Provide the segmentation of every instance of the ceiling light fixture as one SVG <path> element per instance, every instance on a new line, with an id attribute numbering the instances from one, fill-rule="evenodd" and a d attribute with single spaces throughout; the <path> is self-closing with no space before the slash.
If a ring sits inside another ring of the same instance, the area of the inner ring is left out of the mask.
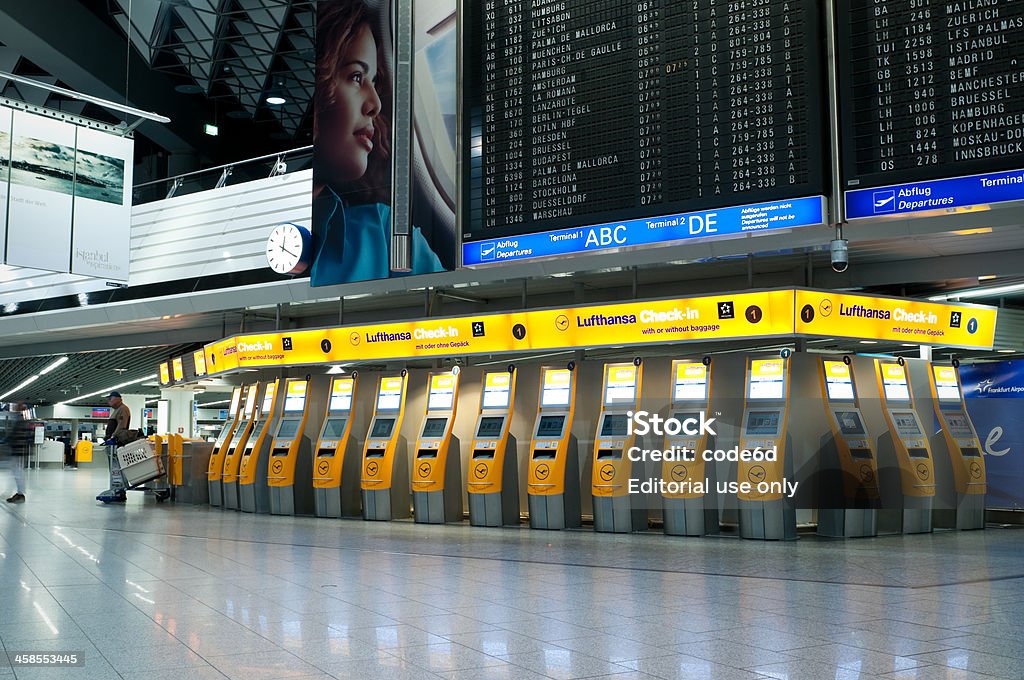
<path id="1" fill-rule="evenodd" d="M 964 236 L 984 234 L 992 233 L 993 229 L 990 227 L 985 227 L 983 228 L 979 228 L 960 230 L 956 230 L 951 233 L 956 234 L 954 235 Z"/>
<path id="2" fill-rule="evenodd" d="M 67 405 L 81 400 L 100 395 L 129 386 L 138 384 L 150 380 L 154 380 L 158 378 L 158 374 L 153 374 L 142 378 L 126 382 L 87 394 L 81 395 L 77 397 L 60 402 L 56 405 Z"/>
<path id="3" fill-rule="evenodd" d="M 987 288 L 975 288 L 928 297 L 928 301 L 945 301 L 956 298 L 975 298 L 994 297 L 1006 294 L 1024 292 L 1024 283 Z"/>
<path id="4" fill-rule="evenodd" d="M 31 376 L 18 385 L 0 396 L 0 401 L 11 395 L 16 393 L 33 383 L 43 375 L 47 374 L 69 360 L 67 356 L 63 356 L 50 364 L 37 374 Z"/>

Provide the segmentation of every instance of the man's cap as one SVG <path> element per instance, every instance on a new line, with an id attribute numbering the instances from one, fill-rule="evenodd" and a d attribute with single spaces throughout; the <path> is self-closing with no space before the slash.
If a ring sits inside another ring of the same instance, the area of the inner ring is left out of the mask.
<path id="1" fill-rule="evenodd" d="M 113 391 L 107 396 L 107 400 L 108 399 L 116 397 L 121 398 L 122 395 L 118 392 L 117 391 Z"/>

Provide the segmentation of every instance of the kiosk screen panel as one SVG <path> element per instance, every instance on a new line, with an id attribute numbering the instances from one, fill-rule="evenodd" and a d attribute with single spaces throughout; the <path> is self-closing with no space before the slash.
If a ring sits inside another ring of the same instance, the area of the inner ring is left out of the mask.
<path id="1" fill-rule="evenodd" d="M 702 401 L 707 400 L 708 368 L 701 363 L 681 362 L 676 364 L 673 398 L 677 401 Z"/>
<path id="2" fill-rule="evenodd" d="M 234 417 L 237 412 L 241 399 L 241 388 L 235 388 L 232 393 L 232 396 L 228 411 L 228 417 Z"/>
<path id="3" fill-rule="evenodd" d="M 824 361 L 827 397 L 831 401 L 855 401 L 855 391 L 850 366 L 841 361 Z"/>
<path id="4" fill-rule="evenodd" d="M 565 416 L 541 416 L 538 422 L 536 436 L 546 438 L 557 438 L 561 437 L 565 421 Z"/>
<path id="5" fill-rule="evenodd" d="M 255 409 L 255 405 L 257 396 L 257 386 L 254 385 L 250 388 L 246 397 L 244 408 L 244 414 L 245 418 L 251 417 Z"/>
<path id="6" fill-rule="evenodd" d="M 401 407 L 401 400 L 403 388 L 403 378 L 399 377 L 387 377 L 381 379 L 376 406 L 377 410 L 388 411 L 398 411 Z"/>
<path id="7" fill-rule="evenodd" d="M 623 437 L 627 435 L 628 427 L 628 417 L 623 414 L 605 414 L 600 433 L 600 437 Z"/>
<path id="8" fill-rule="evenodd" d="M 921 431 L 917 424 L 917 421 L 912 412 L 891 412 L 893 423 L 897 430 L 897 434 L 902 437 L 908 437 L 917 438 L 922 436 Z"/>
<path id="9" fill-rule="evenodd" d="M 276 383 L 271 382 L 267 385 L 261 407 L 261 416 L 265 418 L 269 415 L 272 409 L 275 393 L 276 395 Z"/>
<path id="10" fill-rule="evenodd" d="M 835 415 L 841 434 L 847 436 L 853 436 L 866 437 L 867 435 L 859 413 L 855 411 L 836 411 Z"/>
<path id="11" fill-rule="evenodd" d="M 881 366 L 882 374 L 883 388 L 886 400 L 910 402 L 910 394 L 904 367 L 894 363 L 888 363 Z"/>
<path id="12" fill-rule="evenodd" d="M 477 438 L 496 438 L 500 436 L 504 421 L 504 417 L 481 417 L 477 433 Z"/>
<path id="13" fill-rule="evenodd" d="M 393 418 L 378 418 L 374 420 L 372 429 L 369 438 L 378 439 L 390 438 L 395 422 Z"/>
<path id="14" fill-rule="evenodd" d="M 748 393 L 747 397 L 752 400 L 773 400 L 780 401 L 785 399 L 784 360 L 780 359 L 772 359 L 770 360 L 751 360 L 750 365 Z"/>
<path id="15" fill-rule="evenodd" d="M 754 436 L 777 436 L 779 433 L 781 412 L 776 410 L 764 411 L 752 411 L 748 411 L 746 434 Z"/>
<path id="16" fill-rule="evenodd" d="M 441 437 L 444 433 L 447 422 L 447 418 L 427 418 L 424 423 L 421 436 L 424 438 L 436 438 Z"/>
<path id="17" fill-rule="evenodd" d="M 335 378 L 332 384 L 332 389 L 329 407 L 329 410 L 334 412 L 343 411 L 349 411 L 351 408 L 354 382 L 352 378 Z"/>
<path id="18" fill-rule="evenodd" d="M 482 400 L 481 407 L 487 409 L 498 408 L 508 408 L 510 400 L 511 374 L 507 372 L 493 372 L 485 374 Z"/>
<path id="19" fill-rule="evenodd" d="M 284 405 L 284 412 L 291 413 L 302 412 L 305 408 L 307 382 L 304 380 L 292 381 L 287 384 Z"/>
<path id="20" fill-rule="evenodd" d="M 282 439 L 286 439 L 294 437 L 298 431 L 300 421 L 296 419 L 283 419 L 278 427 L 277 438 Z"/>
<path id="21" fill-rule="evenodd" d="M 540 402 L 541 407 L 552 407 L 569 406 L 571 394 L 570 395 L 572 377 L 569 369 L 546 369 L 543 374 L 543 387 Z"/>
<path id="22" fill-rule="evenodd" d="M 956 369 L 950 366 L 934 366 L 932 367 L 937 399 L 941 402 L 955 402 L 959 403 L 961 399 L 960 389 L 956 374 Z"/>
<path id="23" fill-rule="evenodd" d="M 347 418 L 329 418 L 324 425 L 322 437 L 324 439 L 339 439 L 344 435 Z"/>
<path id="24" fill-rule="evenodd" d="M 427 409 L 430 410 L 448 410 L 453 407 L 456 378 L 453 374 L 431 375 Z"/>
<path id="25" fill-rule="evenodd" d="M 626 366 L 609 366 L 606 370 L 605 397 L 604 403 L 608 405 L 620 403 L 633 403 L 636 399 L 637 367 L 633 365 Z"/>
<path id="26" fill-rule="evenodd" d="M 959 438 L 973 438 L 974 436 L 970 423 L 963 412 L 952 412 L 943 414 L 944 419 L 952 435 Z"/>

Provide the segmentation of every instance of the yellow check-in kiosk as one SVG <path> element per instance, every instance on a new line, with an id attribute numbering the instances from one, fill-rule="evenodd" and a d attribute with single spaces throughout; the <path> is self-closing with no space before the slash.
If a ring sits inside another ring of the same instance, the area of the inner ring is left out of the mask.
<path id="1" fill-rule="evenodd" d="M 926 533 L 932 531 L 932 515 L 935 486 L 934 467 L 928 440 L 914 407 L 914 401 L 904 360 L 874 359 L 879 392 L 883 403 L 883 413 L 886 421 L 900 471 L 902 499 L 901 524 L 903 533 Z"/>
<path id="2" fill-rule="evenodd" d="M 953 365 L 931 365 L 929 375 L 936 416 L 940 425 L 940 431 L 933 435 L 931 443 L 934 451 L 938 452 L 944 447 L 948 453 L 953 474 L 953 489 L 954 497 L 949 499 L 954 507 L 955 516 L 952 521 L 944 521 L 948 511 L 935 511 L 936 519 L 944 526 L 961 530 L 981 529 L 985 528 L 985 495 L 987 491 L 986 469 L 979 438 L 966 409 L 957 362 Z"/>
<path id="3" fill-rule="evenodd" d="M 412 487 L 413 515 L 417 523 L 438 524 L 460 522 L 463 518 L 462 485 L 460 443 L 452 431 L 457 411 L 460 369 L 457 365 L 450 371 L 429 373 L 426 410 L 415 446 L 416 455 L 413 462 Z"/>
<path id="4" fill-rule="evenodd" d="M 642 464 L 631 461 L 626 453 L 637 441 L 636 435 L 630 433 L 629 413 L 637 410 L 642 382 L 642 360 L 638 358 L 632 363 L 605 364 L 603 374 L 601 408 L 595 435 L 591 489 L 595 532 L 626 533 L 646 530 L 648 526 L 647 510 L 634 503 L 635 497 L 629 494 L 629 479 L 644 478 L 640 471 Z"/>
<path id="5" fill-rule="evenodd" d="M 852 369 L 852 358 L 844 357 L 840 359 L 824 358 L 819 363 L 819 375 L 823 401 L 837 459 L 831 469 L 833 473 L 829 478 L 837 483 L 822 483 L 823 504 L 818 509 L 818 534 L 831 537 L 864 537 L 877 535 L 877 505 L 880 497 L 877 455 L 862 412 Z"/>
<path id="6" fill-rule="evenodd" d="M 580 472 L 577 440 L 571 431 L 575 407 L 576 378 L 575 364 L 571 362 L 567 368 L 543 367 L 541 373 L 539 405 L 531 442 L 527 484 L 530 526 L 536 529 L 554 529 L 577 528 L 581 527 Z"/>
<path id="7" fill-rule="evenodd" d="M 241 511 L 249 513 L 269 514 L 270 510 L 270 497 L 267 460 L 282 408 L 283 400 L 282 391 L 284 381 L 279 379 L 266 384 L 255 427 L 252 434 L 246 443 L 239 466 L 238 491 Z"/>
<path id="8" fill-rule="evenodd" d="M 213 450 L 208 462 L 207 473 L 209 503 L 213 506 L 220 506 L 222 502 L 222 481 L 223 463 L 229 446 L 240 421 L 240 412 L 244 388 L 240 386 L 233 389 L 226 420 L 214 444 Z"/>
<path id="9" fill-rule="evenodd" d="M 354 372 L 348 376 L 337 376 L 332 378 L 326 411 L 316 444 L 316 453 L 313 464 L 313 491 L 316 516 L 333 518 L 348 517 L 357 517 L 361 515 L 361 504 L 359 479 L 361 459 L 358 451 L 349 451 L 352 440 L 352 407 L 357 394 L 358 373 Z"/>
<path id="10" fill-rule="evenodd" d="M 270 514 L 280 515 L 313 514 L 312 475 L 312 448 L 310 439 L 305 430 L 309 414 L 309 392 L 310 382 L 308 378 L 289 378 L 285 380 L 283 409 L 271 443 L 267 475 L 270 500 Z"/>
<path id="11" fill-rule="evenodd" d="M 667 487 L 663 497 L 663 529 L 665 534 L 679 536 L 697 536 L 717 534 L 720 528 L 717 504 L 709 493 L 716 486 L 715 465 L 706 463 L 702 453 L 715 445 L 710 436 L 698 429 L 695 434 L 680 433 L 666 436 L 665 449 L 691 451 L 692 461 L 663 461 L 662 466 L 662 479 L 679 487 Z M 688 360 L 674 360 L 672 364 L 672 391 L 670 399 L 670 416 L 681 422 L 700 422 L 700 412 L 708 413 L 711 395 L 711 380 L 713 360 L 709 356 L 702 361 Z"/>
<path id="12" fill-rule="evenodd" d="M 793 540 L 797 539 L 795 510 L 786 499 L 784 482 L 793 480 L 791 458 L 786 456 L 789 385 L 789 351 L 783 350 L 783 356 L 771 358 L 747 358 L 745 400 L 739 446 L 740 451 L 776 451 L 775 460 L 740 460 L 737 466 L 739 484 L 746 484 L 749 491 L 738 491 L 739 529 L 741 538 L 763 540 Z"/>
<path id="13" fill-rule="evenodd" d="M 518 525 L 520 517 L 518 458 L 516 441 L 510 430 L 516 384 L 516 368 L 510 365 L 506 371 L 488 371 L 484 373 L 478 417 L 475 425 L 467 488 L 471 525 L 493 527 Z"/>
<path id="14" fill-rule="evenodd" d="M 249 387 L 244 400 L 241 418 L 229 445 L 224 460 L 222 475 L 222 508 L 239 510 L 238 481 L 238 475 L 240 463 L 247 443 L 253 432 L 258 415 L 257 408 L 257 399 L 262 385 L 258 382 Z"/>
<path id="15" fill-rule="evenodd" d="M 408 373 L 404 369 L 399 376 L 382 376 L 379 380 L 373 416 L 364 447 L 362 462 L 361 484 L 364 520 L 385 521 L 410 517 L 410 492 L 409 465 L 406 440 L 401 434 L 408 380 Z"/>

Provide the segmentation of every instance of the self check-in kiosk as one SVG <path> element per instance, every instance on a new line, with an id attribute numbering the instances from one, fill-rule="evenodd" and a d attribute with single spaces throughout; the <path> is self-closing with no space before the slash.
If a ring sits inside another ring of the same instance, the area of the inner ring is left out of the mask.
<path id="1" fill-rule="evenodd" d="M 570 363 L 568 368 L 543 367 L 541 373 L 539 408 L 533 431 L 527 485 L 531 529 L 554 529 L 577 528 L 581 526 L 580 483 L 580 471 L 577 441 L 571 430 L 574 415 L 576 383 L 575 364 Z"/>
<path id="2" fill-rule="evenodd" d="M 629 479 L 645 477 L 637 472 L 642 464 L 632 462 L 625 453 L 635 444 L 637 438 L 629 426 L 630 412 L 637 410 L 642 380 L 642 361 L 638 358 L 631 364 L 605 364 L 603 376 L 601 410 L 595 435 L 592 475 L 592 491 L 594 530 L 600 532 L 623 533 L 646 530 L 648 525 L 647 510 L 634 506 L 634 496 L 629 493 Z"/>
<path id="3" fill-rule="evenodd" d="M 266 461 L 282 407 L 282 380 L 277 380 L 266 384 L 256 424 L 253 433 L 245 445 L 239 468 L 239 495 L 240 509 L 244 512 L 266 514 L 270 512 L 270 496 L 268 482 L 268 468 Z"/>
<path id="4" fill-rule="evenodd" d="M 410 514 L 410 488 L 408 455 L 405 438 L 401 434 L 408 377 L 407 371 L 403 370 L 399 376 L 382 376 L 379 380 L 374 412 L 364 447 L 362 462 L 361 484 L 364 519 L 378 521 L 408 518 Z"/>
<path id="5" fill-rule="evenodd" d="M 693 460 L 667 460 L 662 463 L 662 480 L 677 486 L 667 487 L 663 497 L 663 529 L 665 534 L 681 536 L 700 536 L 719 533 L 718 507 L 710 491 L 715 488 L 715 466 L 706 464 L 702 453 L 713 446 L 709 435 L 699 430 L 694 434 L 666 435 L 665 450 L 689 451 Z M 711 395 L 711 375 L 712 359 L 708 358 L 703 361 L 675 360 L 672 364 L 672 391 L 670 401 L 670 416 L 681 422 L 701 422 L 700 413 L 708 411 Z"/>
<path id="6" fill-rule="evenodd" d="M 900 472 L 902 499 L 902 533 L 926 533 L 932 531 L 932 513 L 935 490 L 934 467 L 928 440 L 914 407 L 914 402 L 904 360 L 893 361 L 874 359 L 879 392 L 883 403 L 883 413 L 888 426 Z"/>
<path id="7" fill-rule="evenodd" d="M 826 484 L 821 490 L 829 502 L 818 510 L 818 534 L 833 537 L 856 537 L 875 536 L 877 532 L 877 503 L 880 496 L 877 457 L 862 412 L 852 370 L 852 361 L 848 356 L 841 359 L 824 359 L 819 362 L 819 374 L 823 399 L 837 458 L 834 465 L 832 478 L 841 481 L 839 485 Z"/>
<path id="8" fill-rule="evenodd" d="M 313 464 L 313 484 L 316 516 L 335 518 L 360 516 L 361 506 L 359 481 L 360 461 L 359 452 L 350 452 L 352 424 L 352 408 L 357 393 L 358 375 L 354 373 L 350 376 L 339 376 L 332 379 L 327 407 L 316 446 L 316 454 Z"/>
<path id="9" fill-rule="evenodd" d="M 209 486 L 206 479 L 206 472 L 214 444 L 205 441 L 187 439 L 179 434 L 169 434 L 168 439 L 168 457 L 171 473 L 169 481 L 174 490 L 174 498 L 177 503 L 200 505 L 208 503 Z"/>
<path id="10" fill-rule="evenodd" d="M 738 492 L 740 537 L 748 539 L 773 540 L 796 540 L 796 510 L 787 502 L 784 484 L 793 479 L 791 458 L 786 455 L 789 384 L 789 364 L 788 351 L 782 358 L 747 358 L 745 401 L 739 447 L 740 451 L 777 451 L 775 460 L 740 460 L 738 464 L 738 483 L 750 490 Z"/>
<path id="11" fill-rule="evenodd" d="M 290 378 L 285 381 L 283 410 L 271 445 L 267 475 L 270 500 L 270 514 L 280 515 L 313 514 L 312 476 L 312 455 L 310 439 L 305 431 L 309 410 L 309 379 Z"/>
<path id="12" fill-rule="evenodd" d="M 212 453 L 208 462 L 207 477 L 210 505 L 219 507 L 222 503 L 222 481 L 223 463 L 228 449 L 240 420 L 240 411 L 243 393 L 243 387 L 234 387 L 226 420 L 215 442 Z"/>
<path id="13" fill-rule="evenodd" d="M 933 451 L 939 451 L 943 446 L 948 453 L 953 474 L 953 491 L 956 497 L 949 499 L 951 505 L 955 503 L 955 521 L 944 521 L 940 518 L 941 525 L 962 530 L 983 529 L 985 525 L 985 512 L 984 505 L 987 488 L 985 463 L 981 451 L 980 441 L 967 412 L 957 365 L 932 365 L 929 375 L 936 415 L 941 430 L 932 437 Z"/>
<path id="14" fill-rule="evenodd" d="M 461 460 L 459 439 L 451 434 L 457 411 L 459 384 L 459 367 L 454 367 L 450 372 L 432 373 L 428 376 L 428 385 L 426 410 L 415 447 L 416 454 L 413 462 L 412 485 L 413 515 L 417 523 L 439 524 L 463 521 Z"/>
<path id="15" fill-rule="evenodd" d="M 238 473 L 241 460 L 246 446 L 255 426 L 258 414 L 257 409 L 257 399 L 261 385 L 257 382 L 248 388 L 243 404 L 242 414 L 225 456 L 222 471 L 222 508 L 239 510 L 238 481 Z"/>
<path id="16" fill-rule="evenodd" d="M 516 368 L 510 365 L 507 371 L 484 372 L 478 419 L 475 426 L 467 487 L 471 525 L 495 527 L 518 525 L 520 517 L 518 459 L 515 437 L 509 432 L 516 385 Z"/>

